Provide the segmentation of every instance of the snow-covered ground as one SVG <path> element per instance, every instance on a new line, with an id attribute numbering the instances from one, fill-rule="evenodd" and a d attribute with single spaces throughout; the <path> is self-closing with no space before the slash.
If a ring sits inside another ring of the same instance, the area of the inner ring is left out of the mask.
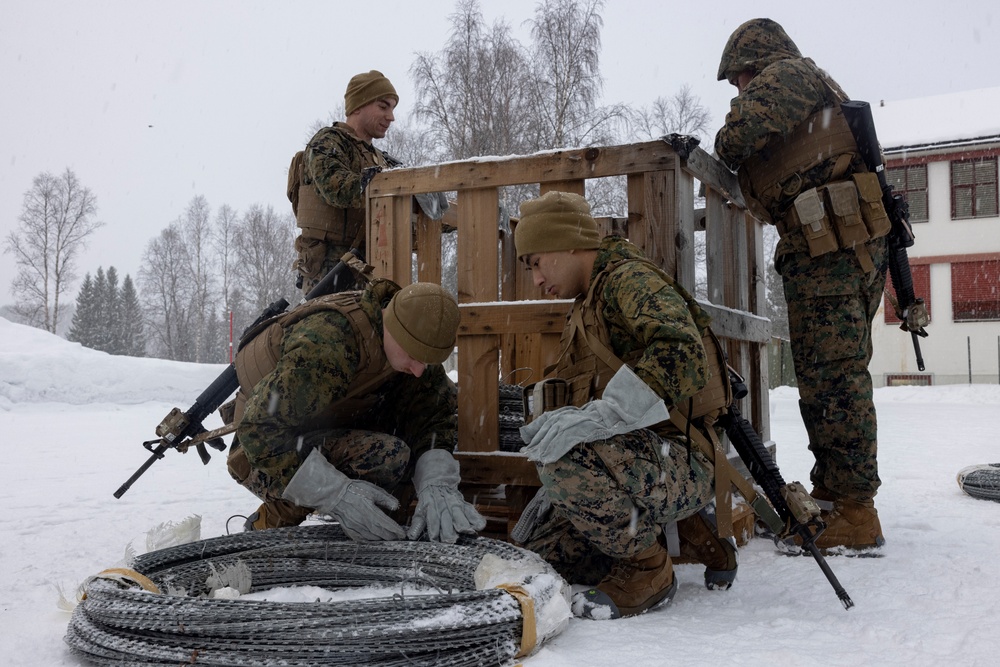
<path id="1" fill-rule="evenodd" d="M 528 667 L 698 665 L 935 665 L 948 662 L 982 666 L 997 664 L 1000 597 L 996 565 L 1000 539 L 1000 504 L 974 499 L 960 492 L 954 474 L 966 465 L 999 461 L 1000 385 L 877 389 L 883 486 L 877 501 L 888 542 L 885 558 L 828 560 L 857 606 L 846 612 L 812 559 L 780 556 L 766 540 L 755 540 L 742 550 L 739 577 L 730 592 L 709 592 L 701 584 L 700 566 L 677 566 L 680 588 L 672 606 L 632 619 L 600 622 L 573 620 L 565 631 L 523 662 Z M 203 538 L 225 534 L 227 518 L 254 510 L 257 501 L 229 477 L 221 454 L 203 467 L 195 454 L 167 453 L 119 500 L 111 495 L 149 455 L 140 445 L 172 406 L 186 408 L 223 367 L 108 356 L 0 318 L 0 439 L 4 463 L 0 505 L 0 665 L 83 665 L 62 642 L 70 615 L 58 606 L 61 592 L 72 597 L 81 581 L 121 560 L 129 543 L 143 553 L 147 531 L 161 523 L 201 515 Z M 772 433 L 785 479 L 807 481 L 810 460 L 793 390 L 784 387 L 771 393 Z"/>

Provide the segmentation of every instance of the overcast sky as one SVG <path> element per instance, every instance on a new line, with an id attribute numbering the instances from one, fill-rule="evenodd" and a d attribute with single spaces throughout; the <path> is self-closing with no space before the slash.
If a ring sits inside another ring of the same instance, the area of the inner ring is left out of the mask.
<path id="1" fill-rule="evenodd" d="M 17 227 L 24 196 L 38 173 L 71 170 L 97 196 L 98 219 L 104 222 L 78 263 L 80 275 L 113 265 L 136 278 L 145 244 L 182 213 L 193 196 L 205 195 L 214 212 L 225 203 L 241 212 L 254 203 L 288 211 L 284 190 L 289 159 L 308 140 L 308 128 L 342 102 L 347 79 L 359 72 L 377 68 L 390 77 L 401 97 L 397 117 L 405 120 L 414 96 L 409 71 L 415 52 L 438 52 L 448 36 L 455 0 L 384 0 L 380 2 L 136 1 L 0 0 L 0 239 Z M 898 100 L 1000 85 L 1000 12 L 987 0 L 853 2 L 823 3 L 639 0 L 608 0 L 604 11 L 603 50 L 604 101 L 643 106 L 688 84 L 711 113 L 713 132 L 722 122 L 735 89 L 715 77 L 722 48 L 734 28 L 751 17 L 767 16 L 781 22 L 804 54 L 817 60 L 855 99 Z M 482 1 L 486 21 L 506 20 L 525 44 L 529 41 L 524 21 L 532 17 L 537 0 Z M 0 255 L 0 303 L 11 302 L 8 290 L 15 273 L 12 255 Z"/>

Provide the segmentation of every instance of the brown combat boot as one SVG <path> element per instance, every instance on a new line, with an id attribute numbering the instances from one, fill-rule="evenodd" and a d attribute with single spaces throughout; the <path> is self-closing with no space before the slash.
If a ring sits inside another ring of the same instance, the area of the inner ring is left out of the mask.
<path id="1" fill-rule="evenodd" d="M 715 528 L 702 511 L 694 515 L 678 522 L 677 527 L 680 543 L 680 556 L 685 559 L 696 561 L 706 566 L 704 575 L 706 587 L 710 590 L 728 590 L 737 576 L 737 550 L 732 540 L 720 538 Z"/>
<path id="2" fill-rule="evenodd" d="M 610 574 L 603 579 L 595 588 L 607 595 L 617 609 L 618 616 L 623 617 L 637 615 L 673 597 L 677 587 L 671 559 L 667 551 L 658 540 L 654 544 L 633 557 L 617 561 Z"/>
<path id="3" fill-rule="evenodd" d="M 244 526 L 244 531 L 251 531 L 293 526 L 299 526 L 308 516 L 311 510 L 301 507 L 283 499 L 276 500 L 262 503 L 257 511 L 248 516 Z"/>
<path id="4" fill-rule="evenodd" d="M 847 550 L 852 551 L 864 551 L 877 550 L 885 544 L 877 511 L 872 500 L 858 501 L 845 498 L 835 498 L 833 502 L 833 509 L 821 512 L 821 518 L 827 527 L 816 541 L 816 545 L 824 554 Z"/>

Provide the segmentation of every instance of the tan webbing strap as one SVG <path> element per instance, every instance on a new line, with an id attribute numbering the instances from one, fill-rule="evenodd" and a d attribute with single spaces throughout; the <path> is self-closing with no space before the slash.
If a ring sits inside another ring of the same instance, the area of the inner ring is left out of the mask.
<path id="1" fill-rule="evenodd" d="M 534 601 L 526 589 L 520 585 L 511 583 L 498 584 L 496 588 L 506 591 L 516 599 L 521 607 L 522 617 L 522 632 L 519 652 L 513 657 L 518 658 L 527 656 L 533 651 L 537 643 L 537 627 Z"/>
<path id="2" fill-rule="evenodd" d="M 715 467 L 717 529 L 721 537 L 729 537 L 734 535 L 732 520 L 731 488 L 735 487 L 749 504 L 760 514 L 760 505 L 765 503 L 747 479 L 732 466 L 722 449 L 721 443 L 710 424 L 707 429 L 710 435 L 711 441 L 699 430 L 691 429 L 688 435 Z M 688 422 L 685 416 L 677 411 L 673 411 L 670 418 L 672 424 L 684 434 Z M 720 489 L 725 489 L 724 493 L 720 493 Z"/>

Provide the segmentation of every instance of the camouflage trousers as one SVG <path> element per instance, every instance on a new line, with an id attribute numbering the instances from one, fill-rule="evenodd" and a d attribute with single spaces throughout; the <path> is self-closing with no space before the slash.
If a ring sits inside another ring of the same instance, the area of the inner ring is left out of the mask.
<path id="1" fill-rule="evenodd" d="M 294 246 L 299 257 L 293 262 L 293 269 L 298 273 L 301 280 L 301 291 L 306 294 L 328 274 L 337 264 L 350 247 L 303 236 L 298 236 L 295 241 Z M 351 284 L 341 289 L 361 289 L 365 286 L 359 283 L 351 282 Z"/>
<path id="2" fill-rule="evenodd" d="M 327 429 L 303 435 L 301 446 L 305 454 L 316 448 L 341 472 L 353 479 L 360 479 L 373 483 L 400 498 L 400 516 L 394 516 L 397 522 L 405 523 L 405 514 L 413 494 L 412 485 L 407 483 L 411 476 L 409 447 L 400 439 L 390 435 L 372 431 L 345 429 Z M 230 474 L 242 485 L 263 501 L 262 509 L 274 520 L 269 522 L 268 528 L 299 525 L 312 510 L 284 500 L 276 489 L 283 489 L 294 474 L 294 470 L 288 471 L 287 479 L 277 480 L 268 473 L 252 467 L 240 446 L 236 445 L 230 452 L 228 462 Z"/>
<path id="3" fill-rule="evenodd" d="M 788 309 L 791 348 L 800 397 L 800 409 L 815 461 L 810 477 L 814 487 L 828 490 L 835 495 L 861 501 L 872 500 L 881 484 L 877 463 L 877 425 L 872 382 L 868 368 L 872 355 L 872 322 L 881 302 L 885 283 L 886 243 L 884 238 L 867 243 L 876 270 L 870 273 L 863 272 L 854 251 L 843 250 L 811 258 L 806 252 L 780 256 L 776 267 L 782 276 Z"/>
<path id="4" fill-rule="evenodd" d="M 524 546 L 541 555 L 569 582 L 590 585 L 598 583 L 610 570 L 615 560 L 630 557 L 651 546 L 661 532 L 661 527 L 694 514 L 714 498 L 713 469 L 700 453 L 689 455 L 686 446 L 663 439 L 651 431 L 644 429 L 595 442 L 578 445 L 555 463 L 538 466 L 539 475 L 553 508 L 534 529 Z"/>

